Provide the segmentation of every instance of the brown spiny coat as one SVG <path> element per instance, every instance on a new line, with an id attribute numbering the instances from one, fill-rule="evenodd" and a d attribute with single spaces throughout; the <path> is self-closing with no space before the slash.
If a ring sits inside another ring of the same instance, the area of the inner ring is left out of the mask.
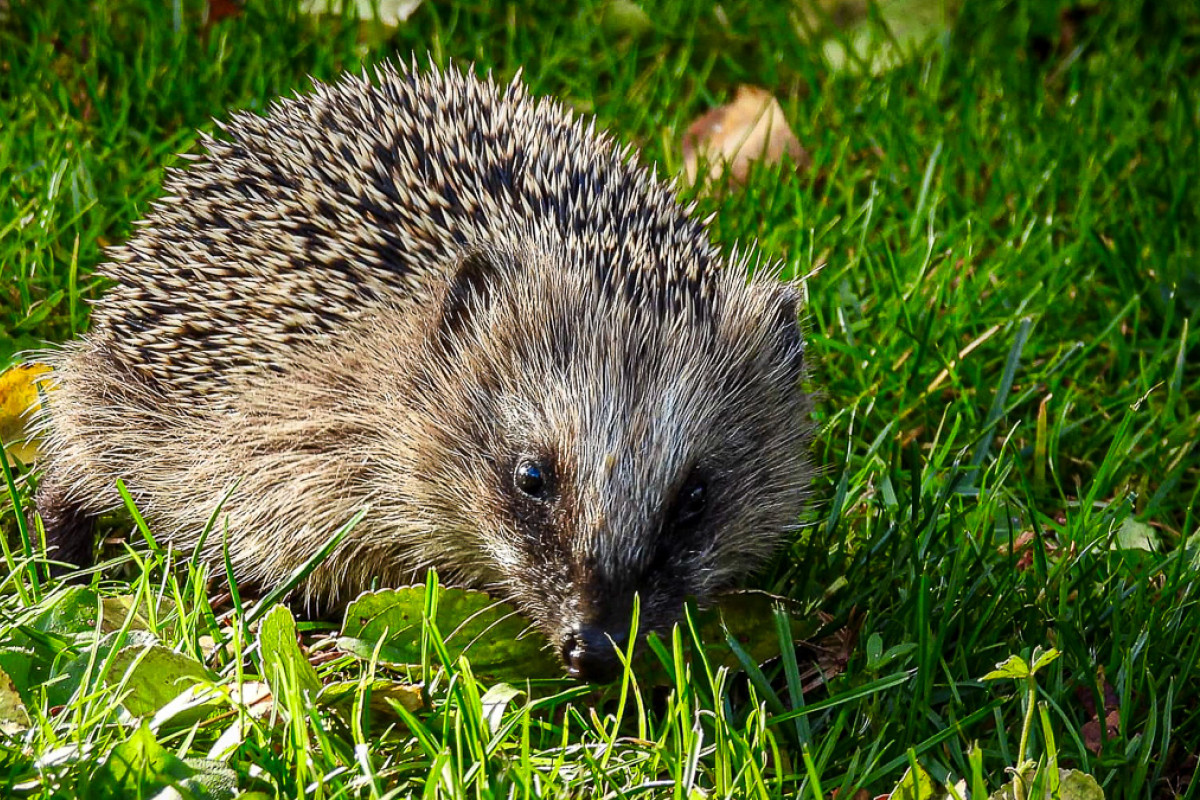
<path id="1" fill-rule="evenodd" d="M 385 67 L 374 80 L 350 78 L 274 105 L 265 116 L 237 115 L 187 170 L 171 172 L 166 191 L 136 234 L 100 271 L 116 284 L 96 305 L 91 333 L 48 354 L 53 390 L 41 418 L 48 456 L 38 502 L 51 539 L 68 559 L 87 560 L 93 516 L 120 503 L 113 482 L 122 478 L 157 535 L 186 550 L 213 518 L 205 556 L 218 563 L 226 530 L 238 579 L 267 587 L 285 577 L 361 507 L 368 514 L 302 588 L 314 605 L 337 605 L 372 584 L 403 585 L 433 565 L 450 581 L 481 587 L 515 603 L 560 646 L 574 674 L 600 676 L 611 663 L 602 641 L 624 636 L 634 591 L 640 592 L 644 630 L 669 627 L 687 595 L 707 597 L 760 567 L 798 519 L 808 485 L 809 398 L 800 386 L 806 368 L 795 291 L 745 255 L 726 258 L 709 243 L 705 226 L 626 151 L 552 101 L 532 99 L 517 81 L 504 88 L 454 71 L 417 73 Z"/>

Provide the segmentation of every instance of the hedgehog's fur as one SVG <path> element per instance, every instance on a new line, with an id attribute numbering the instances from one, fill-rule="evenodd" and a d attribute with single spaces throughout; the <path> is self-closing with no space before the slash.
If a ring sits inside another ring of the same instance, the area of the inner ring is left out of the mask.
<path id="1" fill-rule="evenodd" d="M 68 556 L 90 555 L 90 518 L 120 502 L 113 482 L 122 478 L 158 536 L 189 549 L 212 517 L 217 523 L 204 554 L 219 565 L 225 530 L 238 579 L 266 587 L 286 577 L 362 506 L 370 512 L 300 589 L 313 604 L 338 605 L 370 585 L 406 584 L 432 565 L 451 581 L 485 588 L 516 603 L 558 644 L 578 672 L 597 632 L 621 638 L 635 590 L 641 592 L 642 630 L 666 628 L 677 618 L 684 595 L 707 597 L 761 565 L 799 516 L 810 473 L 804 454 L 809 428 L 796 292 L 761 265 L 748 280 L 749 256 L 724 258 L 670 188 L 552 100 L 532 100 L 517 80 L 505 88 L 451 70 L 416 73 L 387 67 L 372 81 L 353 78 L 274 105 L 265 117 L 238 114 L 186 171 L 171 171 L 166 192 L 134 237 L 100 272 L 117 283 L 96 305 L 90 334 L 43 357 L 53 367 L 44 415 L 46 467 L 38 500 L 50 539 Z M 530 498 L 514 485 L 514 468 L 532 459 L 545 471 L 544 498 Z M 705 486 L 698 520 L 676 495 Z"/>

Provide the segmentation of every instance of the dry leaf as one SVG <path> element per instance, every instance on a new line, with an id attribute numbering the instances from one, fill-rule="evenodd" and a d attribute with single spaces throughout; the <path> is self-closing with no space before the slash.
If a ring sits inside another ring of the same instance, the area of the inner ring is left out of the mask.
<path id="1" fill-rule="evenodd" d="M 0 442 L 7 456 L 24 464 L 31 463 L 35 458 L 38 450 L 36 442 L 30 441 L 27 424 L 32 414 L 39 408 L 37 378 L 49 371 L 49 367 L 39 364 L 14 366 L 0 375 Z"/>
<path id="2" fill-rule="evenodd" d="M 425 704 L 422 686 L 381 679 L 376 679 L 369 684 L 368 704 L 372 713 L 378 714 L 391 721 L 401 720 L 392 707 L 393 702 L 406 710 L 414 713 L 424 708 Z M 341 707 L 352 708 L 357 693 L 361 687 L 358 681 L 342 681 L 324 685 L 316 700 L 318 704 L 327 707 Z"/>
<path id="3" fill-rule="evenodd" d="M 1035 553 L 1034 544 L 1037 538 L 1034 531 L 1024 531 L 1010 545 L 1006 543 L 999 546 L 996 551 L 1002 556 L 1019 555 L 1013 567 L 1018 571 L 1024 571 L 1032 567 Z M 1048 535 L 1044 535 L 1041 541 L 1046 556 L 1050 558 L 1058 558 L 1062 553 L 1060 546 Z M 1076 553 L 1076 548 L 1073 542 L 1064 553 L 1068 557 L 1074 557 Z"/>
<path id="4" fill-rule="evenodd" d="M 260 720 L 264 719 L 272 712 L 274 707 L 273 696 L 268 685 L 262 681 L 245 681 L 229 686 L 229 693 L 233 702 L 241 705 L 252 718 Z"/>
<path id="5" fill-rule="evenodd" d="M 16 736 L 30 727 L 31 721 L 27 711 L 15 685 L 7 673 L 0 669 L 0 734 L 7 736 Z"/>
<path id="6" fill-rule="evenodd" d="M 211 26 L 225 19 L 236 17 L 242 14 L 244 9 L 242 2 L 239 0 L 209 0 L 207 8 L 207 25 Z"/>
<path id="7" fill-rule="evenodd" d="M 1082 726 L 1082 733 L 1086 747 L 1095 754 L 1099 755 L 1102 750 L 1101 723 L 1101 709 L 1097 708 L 1093 694 L 1083 685 L 1077 689 L 1078 696 L 1086 711 L 1091 719 Z M 1119 703 L 1120 699 L 1101 671 L 1099 678 L 1100 686 L 1103 696 L 1104 740 L 1111 740 L 1118 736 L 1120 723 Z"/>
<path id="8" fill-rule="evenodd" d="M 823 679 L 828 680 L 844 672 L 851 657 L 857 648 L 861 628 L 864 618 L 855 608 L 851 610 L 845 626 L 823 638 L 816 643 L 818 650 L 817 662 Z"/>
<path id="9" fill-rule="evenodd" d="M 851 796 L 851 800 L 872 800 L 873 795 L 865 789 L 859 789 Z M 841 787 L 834 787 L 831 793 L 831 799 L 836 800 L 840 797 Z"/>
<path id="10" fill-rule="evenodd" d="M 727 165 L 734 180 L 743 184 L 753 161 L 763 160 L 770 164 L 780 162 L 786 155 L 799 168 L 808 166 L 808 155 L 788 125 L 778 101 L 762 88 L 748 86 L 740 86 L 733 102 L 708 112 L 693 122 L 684 135 L 682 143 L 685 175 L 692 184 L 698 180 L 701 160 L 708 164 L 707 179 L 720 178 Z"/>
<path id="11" fill-rule="evenodd" d="M 807 667 L 801 669 L 802 690 L 805 694 L 809 694 L 844 672 L 851 657 L 856 649 L 864 617 L 854 607 L 849 614 L 844 627 L 827 635 L 816 641 L 806 643 L 809 649 L 815 657 Z M 823 625 L 827 624 L 833 619 L 827 613 L 819 612 L 819 616 Z"/>

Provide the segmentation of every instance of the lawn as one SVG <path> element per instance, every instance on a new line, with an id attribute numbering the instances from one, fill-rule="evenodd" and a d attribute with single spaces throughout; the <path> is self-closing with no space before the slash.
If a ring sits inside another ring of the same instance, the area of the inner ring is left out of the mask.
<path id="1" fill-rule="evenodd" d="M 272 99 L 392 56 L 513 77 L 590 115 L 666 174 L 681 170 L 680 140 L 691 121 L 751 83 L 774 94 L 809 158 L 806 166 L 756 164 L 746 181 L 684 188 L 725 246 L 752 239 L 803 281 L 819 430 L 813 450 L 821 469 L 803 531 L 755 585 L 790 600 L 788 614 L 761 613 L 760 634 L 781 656 L 719 660 L 720 629 L 695 622 L 660 644 L 614 688 L 494 677 L 445 645 L 445 625 L 418 626 L 416 667 L 397 670 L 364 631 L 299 619 L 299 648 L 289 611 L 224 589 L 219 576 L 154 543 L 153 526 L 120 514 L 107 521 L 115 563 L 74 585 L 48 579 L 37 560 L 36 467 L 14 469 L 2 510 L 4 565 L 0 569 L 0 783 L 0 797 L 152 797 L 169 784 L 194 797 L 572 796 L 646 797 L 870 796 L 890 792 L 907 772 L 912 797 L 946 796 L 914 775 L 979 799 L 1003 788 L 1018 799 L 1050 790 L 1064 769 L 1092 775 L 1107 798 L 1200 796 L 1200 365 L 1200 8 L 1191 2 L 1041 0 L 895 1 L 856 17 L 848 3 L 730 2 L 631 2 L 427 3 L 399 27 L 303 13 L 287 1 L 13 0 L 0 10 L 0 368 L 27 350 L 86 330 L 89 302 L 105 289 L 92 271 L 157 197 L 164 173 L 233 110 L 264 110 Z M 223 687 L 185 708 L 173 680 Z M 453 609 L 454 593 L 412 592 L 418 610 Z M 983 678 L 1011 656 L 1005 678 Z"/>

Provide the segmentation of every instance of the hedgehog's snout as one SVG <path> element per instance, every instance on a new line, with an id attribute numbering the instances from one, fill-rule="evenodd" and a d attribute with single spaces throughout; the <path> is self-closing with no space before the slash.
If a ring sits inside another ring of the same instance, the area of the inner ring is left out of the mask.
<path id="1" fill-rule="evenodd" d="M 615 679 L 621 667 L 617 649 L 624 646 L 628 637 L 627 632 L 612 632 L 598 626 L 583 626 L 573 631 L 566 636 L 562 644 L 561 653 L 569 676 L 579 680 L 597 683 L 609 683 Z"/>

